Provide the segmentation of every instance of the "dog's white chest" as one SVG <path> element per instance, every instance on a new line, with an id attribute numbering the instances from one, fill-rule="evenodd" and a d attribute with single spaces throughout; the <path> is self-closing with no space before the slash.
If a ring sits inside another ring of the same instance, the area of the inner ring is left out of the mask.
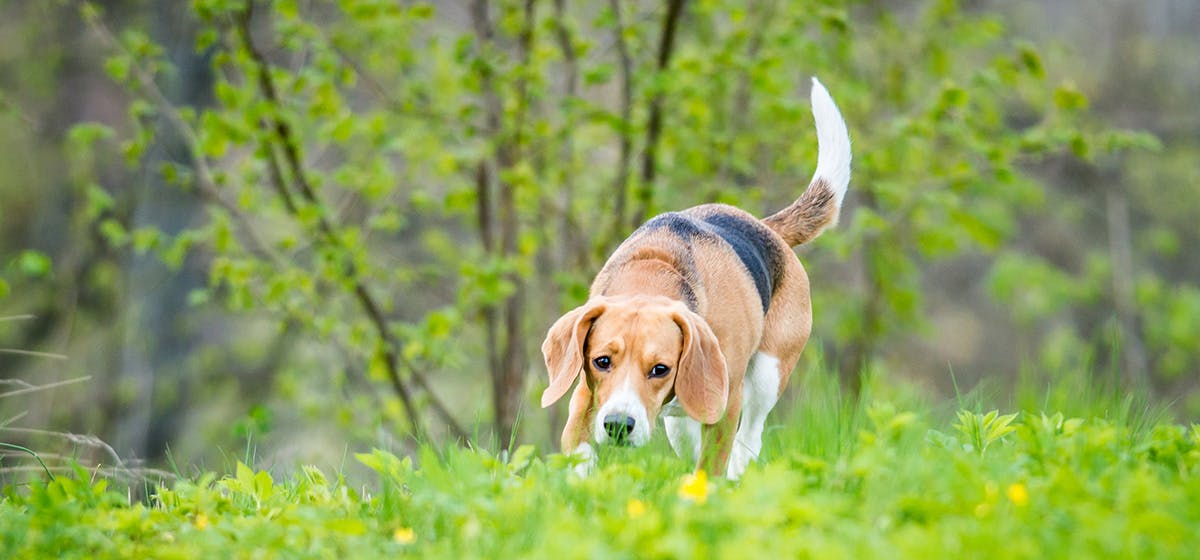
<path id="1" fill-rule="evenodd" d="M 688 416 L 678 401 L 678 397 L 673 397 L 669 402 L 664 405 L 661 410 L 660 415 L 664 417 L 686 417 Z"/>

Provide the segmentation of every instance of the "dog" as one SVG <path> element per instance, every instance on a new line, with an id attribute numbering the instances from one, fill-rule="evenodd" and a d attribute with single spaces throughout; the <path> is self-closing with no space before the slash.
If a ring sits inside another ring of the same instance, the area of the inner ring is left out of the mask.
<path id="1" fill-rule="evenodd" d="M 736 207 L 712 203 L 655 216 L 631 234 L 614 252 L 592 282 L 588 301 L 552 323 L 542 347 L 550 382 L 540 400 L 544 408 L 561 399 L 583 373 L 569 403 L 569 415 L 561 438 L 562 451 L 583 457 L 580 473 L 589 473 L 596 460 L 594 444 L 644 445 L 650 440 L 656 419 L 661 414 L 671 447 L 680 456 L 696 462 L 696 469 L 737 479 L 760 452 L 765 420 L 787 383 L 813 328 L 808 276 L 792 248 L 817 238 L 824 229 L 836 225 L 850 176 L 850 141 L 844 120 L 826 89 L 813 77 L 811 99 L 818 139 L 818 165 L 809 186 L 793 204 L 762 220 Z"/>

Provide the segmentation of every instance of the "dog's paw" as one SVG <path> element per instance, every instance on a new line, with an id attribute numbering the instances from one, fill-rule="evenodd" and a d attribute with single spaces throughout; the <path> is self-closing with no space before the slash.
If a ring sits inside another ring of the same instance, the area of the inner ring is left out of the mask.
<path id="1" fill-rule="evenodd" d="M 582 443 L 572 452 L 572 456 L 582 459 L 582 461 L 574 466 L 573 470 L 579 477 L 588 477 L 594 469 L 597 461 L 595 452 L 591 445 L 587 443 Z"/>
<path id="2" fill-rule="evenodd" d="M 747 450 L 739 446 L 735 446 L 731 453 L 727 469 L 727 478 L 734 481 L 739 480 L 744 473 L 749 463 L 756 458 Z"/>

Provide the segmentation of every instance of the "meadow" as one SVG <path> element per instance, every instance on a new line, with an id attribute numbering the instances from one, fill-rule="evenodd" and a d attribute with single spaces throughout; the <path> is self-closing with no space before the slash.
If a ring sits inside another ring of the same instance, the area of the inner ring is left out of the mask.
<path id="1" fill-rule="evenodd" d="M 374 471 L 372 478 L 353 478 L 342 469 L 294 468 L 286 474 L 253 469 L 240 462 L 227 473 L 209 473 L 138 489 L 98 477 L 81 465 L 73 473 L 6 488 L 0 504 L 0 558 L 373 558 L 387 555 L 444 558 L 722 558 L 745 557 L 832 558 L 1193 558 L 1200 545 L 1200 425 L 1180 426 L 1134 397 L 1073 387 L 1068 383 L 1043 388 L 1042 404 L 1060 405 L 1071 414 L 1024 409 L 998 412 L 980 408 L 988 399 L 971 394 L 944 402 L 930 402 L 917 388 L 873 382 L 858 403 L 844 399 L 830 375 L 815 375 L 790 391 L 791 411 L 771 420 L 762 459 L 738 483 L 696 472 L 670 452 L 660 432 L 646 449 L 607 449 L 595 474 L 583 479 L 571 472 L 572 459 L 524 445 L 500 453 L 473 446 L 424 445 L 411 455 L 375 449 L 348 458 Z"/>
<path id="2" fill-rule="evenodd" d="M 1200 2 L 738 0 L 607 2 L 360 0 L 81 0 L 0 4 L 0 558 L 741 558 L 1200 558 L 1200 258 L 1200 104 Z M 765 216 L 791 203 L 808 183 L 818 151 L 808 97 L 814 75 L 829 89 L 849 127 L 853 148 L 852 178 L 841 225 L 798 253 L 811 277 L 814 336 L 797 379 L 768 423 L 763 456 L 738 483 L 698 472 L 670 452 L 661 432 L 647 449 L 605 449 L 596 472 L 582 479 L 548 441 L 564 410 L 537 407 L 544 371 L 538 345 L 560 313 L 584 303 L 591 280 L 611 251 L 650 215 L 718 201 Z"/>

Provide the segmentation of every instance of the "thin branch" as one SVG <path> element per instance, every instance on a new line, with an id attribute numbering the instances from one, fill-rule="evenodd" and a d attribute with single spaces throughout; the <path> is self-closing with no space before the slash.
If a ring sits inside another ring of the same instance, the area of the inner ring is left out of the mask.
<path id="1" fill-rule="evenodd" d="M 404 103 L 392 96 L 385 87 L 354 58 L 342 48 L 336 45 L 331 40 L 326 39 L 330 49 L 366 83 L 369 90 L 393 112 L 406 113 Z"/>
<path id="2" fill-rule="evenodd" d="M 67 360 L 68 356 L 60 354 L 34 351 L 20 349 L 0 348 L 0 354 L 6 353 L 9 354 L 23 355 L 37 357 L 61 360 Z"/>
<path id="3" fill-rule="evenodd" d="M 20 120 L 24 121 L 31 131 L 41 131 L 43 127 L 41 123 L 32 117 L 24 110 L 20 107 L 12 102 L 8 97 L 0 94 L 0 111 L 6 111 L 17 116 Z"/>
<path id="4" fill-rule="evenodd" d="M 90 380 L 92 376 L 83 376 L 76 378 L 70 379 L 42 385 L 35 386 L 31 385 L 20 389 L 3 393 L 0 393 L 0 398 L 8 397 L 51 389 Z"/>
<path id="5" fill-rule="evenodd" d="M 223 193 L 217 186 L 213 173 L 199 147 L 201 144 L 197 134 L 156 84 L 153 75 L 136 63 L 132 65 L 132 71 L 143 89 L 150 97 L 159 111 L 182 137 L 191 150 L 194 168 L 197 172 L 197 179 L 194 183 L 204 198 L 220 207 L 230 214 L 237 226 L 242 232 L 248 244 L 248 250 L 257 257 L 266 258 L 278 264 L 281 260 L 258 235 L 249 218 L 234 202 L 226 198 Z M 113 35 L 98 17 L 87 18 L 89 25 L 109 47 L 134 60 L 132 56 Z"/>
<path id="6" fill-rule="evenodd" d="M 286 186 L 280 164 L 274 153 L 273 147 L 268 143 L 264 141 L 261 148 L 264 153 L 263 156 L 267 163 L 268 175 L 268 180 L 270 184 L 282 201 L 289 215 L 295 216 L 299 214 L 299 208 L 290 191 Z"/>
<path id="7" fill-rule="evenodd" d="M 636 228 L 645 220 L 653 203 L 654 187 L 657 170 L 657 151 L 662 129 L 663 95 L 657 88 L 652 95 L 641 174 L 641 183 L 639 189 L 639 207 L 632 220 L 632 227 Z M 663 29 L 660 40 L 657 58 L 657 71 L 660 75 L 668 67 L 674 48 L 674 40 L 679 21 L 687 0 L 670 0 L 663 24 Z"/>
<path id="8" fill-rule="evenodd" d="M 359 272 L 353 262 L 346 262 L 347 274 L 352 280 L 353 295 L 363 309 L 381 341 L 384 363 L 391 386 L 401 400 L 415 436 L 421 440 L 424 435 L 410 391 L 400 375 L 400 367 L 407 364 L 400 353 L 401 344 L 390 328 L 377 299 L 359 276 Z M 299 142 L 289 124 L 283 119 L 276 115 L 270 118 L 270 128 L 280 146 L 292 181 L 300 195 L 308 205 L 320 209 L 324 207 L 308 179 L 299 151 Z M 270 66 L 265 57 L 252 41 L 251 24 L 253 13 L 253 2 L 248 2 L 246 9 L 238 13 L 237 22 L 238 34 L 256 68 L 260 93 L 276 108 L 283 106 L 270 72 Z M 416 369 L 409 367 L 410 377 L 428 392 L 430 404 L 456 438 L 467 440 L 468 436 Z M 294 218 L 299 216 L 298 208 L 283 180 L 275 148 L 267 144 L 265 156 L 272 168 L 271 178 Z M 317 213 L 317 227 L 325 243 L 330 246 L 345 250 L 343 242 L 325 214 Z"/>
<path id="9" fill-rule="evenodd" d="M 0 422 L 0 428 L 4 428 L 29 414 L 28 411 L 23 411 L 19 413 Z"/>
<path id="10" fill-rule="evenodd" d="M 31 314 L 20 314 L 22 315 L 4 316 L 0 316 L 0 322 L 12 321 L 23 320 L 32 320 L 36 318 L 36 316 Z"/>

